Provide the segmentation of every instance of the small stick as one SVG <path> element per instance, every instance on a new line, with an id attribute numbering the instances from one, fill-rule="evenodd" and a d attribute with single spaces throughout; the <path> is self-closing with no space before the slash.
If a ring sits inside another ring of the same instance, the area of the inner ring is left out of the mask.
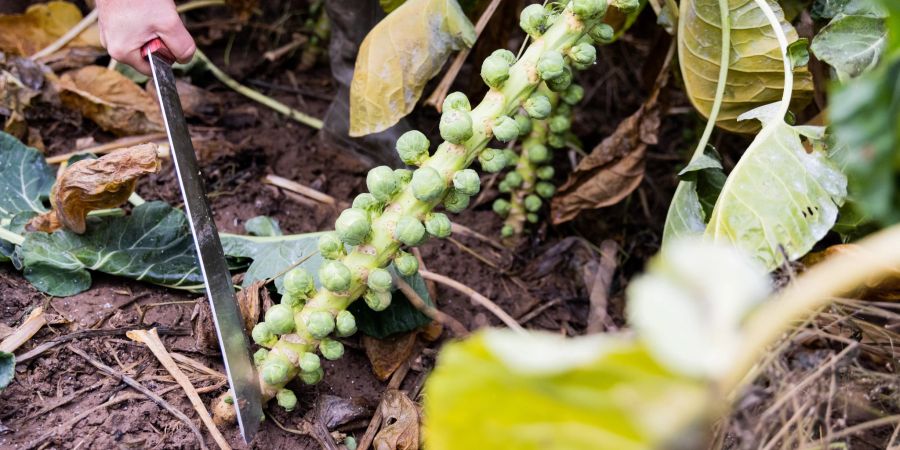
<path id="1" fill-rule="evenodd" d="M 490 311 L 492 313 L 511 329 L 518 332 L 525 333 L 525 329 L 501 308 L 489 299 L 471 288 L 461 283 L 446 276 L 424 270 L 418 271 L 422 277 L 437 282 L 467 295 L 474 301 Z"/>
<path id="2" fill-rule="evenodd" d="M 46 158 L 47 164 L 60 164 L 68 161 L 71 157 L 83 154 L 90 153 L 99 155 L 109 153 L 115 150 L 149 142 L 166 139 L 166 133 L 151 133 L 146 135 L 124 137 L 104 144 L 64 154 Z"/>
<path id="3" fill-rule="evenodd" d="M 76 339 L 87 338 L 102 336 L 110 336 L 125 335 L 131 328 L 121 328 L 117 329 L 83 330 L 58 337 L 43 343 L 26 353 L 16 358 L 17 364 L 25 362 L 62 343 Z M 176 328 L 172 329 L 164 328 L 159 330 L 159 334 L 168 335 L 185 336 L 191 334 L 191 330 L 184 328 Z"/>
<path id="4" fill-rule="evenodd" d="M 163 366 L 184 390 L 192 405 L 215 441 L 222 450 L 231 450 L 230 446 L 216 426 L 206 407 L 188 378 L 178 366 L 161 341 L 154 328 L 149 330 L 132 330 L 125 334 L 132 340 L 145 344 L 157 358 Z"/>
<path id="5" fill-rule="evenodd" d="M 465 226 L 451 221 L 451 229 L 452 233 L 476 239 L 497 249 L 502 251 L 506 249 L 495 239 L 492 239 Z"/>
<path id="6" fill-rule="evenodd" d="M 383 418 L 382 413 L 382 405 L 384 401 L 384 396 L 382 393 L 382 398 L 377 407 L 364 434 L 358 443 L 357 450 L 368 450 L 370 446 L 373 442 Z M 412 363 L 418 356 L 418 353 L 412 355 L 395 371 L 390 380 L 385 392 L 399 389 L 400 385 L 405 378 L 409 371 Z"/>
<path id="7" fill-rule="evenodd" d="M 214 377 L 227 379 L 226 375 L 208 367 L 197 361 L 185 355 L 175 352 L 168 352 L 174 360 L 206 374 Z"/>
<path id="8" fill-rule="evenodd" d="M 55 41 L 46 47 L 32 55 L 29 59 L 36 61 L 52 54 L 59 50 L 96 22 L 98 18 L 98 10 L 94 9 L 78 23 L 76 25 Z"/>
<path id="9" fill-rule="evenodd" d="M 406 281 L 399 277 L 394 280 L 401 291 L 418 310 L 428 317 L 451 329 L 456 336 L 462 337 L 466 336 L 470 333 L 465 326 L 456 319 L 432 306 L 427 305 L 424 301 L 418 294 Z"/>
<path id="10" fill-rule="evenodd" d="M 80 356 L 93 366 L 140 392 L 168 411 L 177 418 L 185 423 L 197 438 L 200 446 L 204 450 L 208 449 L 200 431 L 188 417 L 183 413 L 170 404 L 164 399 L 144 386 L 134 379 L 109 367 L 93 358 L 83 351 L 69 344 L 66 348 Z"/>
<path id="11" fill-rule="evenodd" d="M 263 183 L 275 186 L 293 192 L 300 194 L 324 204 L 335 205 L 338 203 L 336 199 L 331 196 L 309 187 L 291 180 L 275 175 L 268 175 L 263 178 Z"/>
<path id="12" fill-rule="evenodd" d="M 11 243 L 15 245 L 22 245 L 24 242 L 24 237 L 9 230 L 1 226 L 0 227 L 0 240 L 6 241 Z"/>
<path id="13" fill-rule="evenodd" d="M 43 311 L 43 307 L 37 307 L 31 312 L 26 320 L 9 336 L 0 343 L 0 351 L 10 353 L 12 353 L 31 338 L 35 334 L 47 323 Z"/>

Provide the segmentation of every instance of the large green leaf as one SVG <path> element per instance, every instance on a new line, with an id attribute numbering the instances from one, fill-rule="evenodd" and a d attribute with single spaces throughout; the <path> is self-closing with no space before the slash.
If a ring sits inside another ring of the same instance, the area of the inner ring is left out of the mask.
<path id="1" fill-rule="evenodd" d="M 55 177 L 53 170 L 49 167 L 44 158 L 36 149 L 26 146 L 13 136 L 0 131 L 0 227 L 17 233 L 21 232 L 22 220 L 14 221 L 15 216 L 23 217 L 48 211 L 44 203 L 48 199 Z M 9 261 L 12 257 L 16 246 L 0 239 L 0 262 Z"/>
<path id="2" fill-rule="evenodd" d="M 663 243 L 682 237 L 703 234 L 706 224 L 726 178 L 717 153 L 712 148 L 707 148 L 705 152 L 696 158 L 679 173 L 680 180 L 667 213 L 663 234 Z"/>
<path id="3" fill-rule="evenodd" d="M 14 376 L 15 362 L 15 356 L 10 353 L 0 351 L 0 392 L 11 382 Z"/>
<path id="4" fill-rule="evenodd" d="M 660 448 L 678 438 L 682 448 L 699 448 L 699 434 L 688 433 L 691 427 L 703 425 L 701 418 L 710 401 L 711 390 L 703 382 L 675 374 L 654 360 L 643 346 L 622 336 L 598 335 L 569 339 L 547 333 L 518 334 L 508 330 L 487 330 L 461 342 L 447 344 L 438 356 L 438 364 L 425 385 L 426 447 L 430 450 L 480 449 L 551 450 L 607 449 L 630 450 Z"/>
<path id="5" fill-rule="evenodd" d="M 765 16 L 754 0 L 682 0 L 680 8 L 678 35 L 679 61 L 687 93 L 693 104 L 704 116 L 709 117 L 713 105 L 719 72 L 722 50 L 720 1 L 727 1 L 731 29 L 730 64 L 723 104 L 716 124 L 727 130 L 749 133 L 760 129 L 757 124 L 749 122 L 739 123 L 736 117 L 750 110 L 780 100 L 784 86 L 783 68 L 779 44 Z M 811 97 L 813 89 L 811 75 L 804 67 L 794 70 L 794 98 L 806 99 Z M 798 39 L 796 31 L 784 18 L 782 9 L 775 0 L 766 0 L 780 21 L 790 43 Z"/>
<path id="6" fill-rule="evenodd" d="M 816 35 L 811 44 L 811 49 L 817 57 L 835 68 L 840 78 L 856 77 L 877 65 L 881 57 L 887 41 L 887 31 L 884 21 L 885 13 L 872 2 L 860 0 L 855 0 L 845 5 L 823 29 Z"/>

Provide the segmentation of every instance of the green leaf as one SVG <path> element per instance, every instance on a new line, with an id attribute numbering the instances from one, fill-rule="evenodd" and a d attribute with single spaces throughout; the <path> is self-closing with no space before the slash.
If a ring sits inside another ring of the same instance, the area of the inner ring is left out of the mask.
<path id="1" fill-rule="evenodd" d="M 130 216 L 106 217 L 89 217 L 86 233 L 79 235 L 63 229 L 50 234 L 39 232 L 28 233 L 18 253 L 24 267 L 24 276 L 40 290 L 51 295 L 64 297 L 76 294 L 89 288 L 91 284 L 91 270 L 181 289 L 203 289 L 203 280 L 195 261 L 195 252 L 189 227 L 183 212 L 161 202 L 148 202 L 135 208 Z"/>
<path id="2" fill-rule="evenodd" d="M 249 234 L 257 236 L 280 236 L 284 234 L 280 228 L 278 221 L 268 216 L 256 216 L 246 221 L 245 228 Z"/>
<path id="3" fill-rule="evenodd" d="M 11 382 L 14 377 L 15 361 L 15 356 L 11 353 L 0 351 L 0 393 Z"/>
<path id="4" fill-rule="evenodd" d="M 808 132 L 805 128 L 789 126 L 779 115 L 780 103 L 774 103 L 745 114 L 741 119 L 759 119 L 765 126 L 750 145 L 726 181 L 713 211 L 705 234 L 717 242 L 727 242 L 745 250 L 761 261 L 770 271 L 784 262 L 784 253 L 791 261 L 804 255 L 835 225 L 839 206 L 843 204 L 846 194 L 847 179 L 823 151 L 817 150 L 807 153 L 801 142 L 801 131 Z"/>
<path id="5" fill-rule="evenodd" d="M 35 149 L 26 146 L 13 136 L 0 131 L 0 221 L 9 220 L 18 213 L 26 211 L 41 213 L 48 211 L 44 203 L 49 197 L 50 191 L 55 180 L 55 173 L 47 164 L 42 154 Z"/>
<path id="6" fill-rule="evenodd" d="M 426 83 L 439 72 L 452 51 L 471 46 L 475 40 L 474 27 L 465 15 L 456 0 L 408 0 L 375 26 L 360 45 L 350 92 L 350 136 L 362 136 L 382 131 L 395 124 L 412 110 L 421 95 Z"/>
<path id="7" fill-rule="evenodd" d="M 382 8 L 386 13 L 390 13 L 396 9 L 403 4 L 407 0 L 378 0 Z"/>
<path id="8" fill-rule="evenodd" d="M 348 308 L 356 317 L 358 328 L 365 334 L 379 339 L 383 339 L 394 334 L 407 332 L 428 324 L 432 321 L 411 304 L 408 299 L 398 288 L 392 292 L 392 300 L 390 306 L 383 311 L 377 312 L 372 310 L 362 301 L 357 301 Z M 399 275 L 391 265 L 389 269 L 394 276 L 398 276 L 405 280 L 416 292 L 429 307 L 434 305 L 424 281 L 421 276 L 417 273 L 410 277 Z"/>
<path id="9" fill-rule="evenodd" d="M 705 152 L 696 158 L 679 173 L 680 181 L 668 210 L 663 235 L 664 243 L 683 237 L 702 234 L 705 230 L 707 221 L 726 179 L 718 154 L 712 147 L 708 147 Z"/>
<path id="10" fill-rule="evenodd" d="M 291 235 L 265 236 L 246 236 L 220 233 L 225 254 L 231 257 L 248 258 L 253 260 L 246 272 L 242 286 L 246 288 L 256 281 L 271 278 L 293 266 L 305 258 L 314 255 L 303 263 L 303 267 L 316 277 L 323 260 L 317 252 L 317 242 L 322 233 L 314 233 Z M 275 285 L 278 292 L 283 294 L 283 275 L 275 278 Z"/>
<path id="11" fill-rule="evenodd" d="M 430 450 L 491 449 L 541 450 L 546 449 L 606 449 L 629 450 L 661 448 L 677 439 L 684 448 L 700 448 L 699 433 L 691 437 L 690 428 L 703 425 L 701 418 L 711 399 L 709 388 L 703 382 L 677 375 L 655 361 L 643 346 L 622 336 L 598 335 L 569 339 L 547 333 L 518 334 L 508 330 L 486 330 L 460 342 L 447 344 L 438 356 L 438 364 L 425 385 L 425 414 L 428 419 L 425 438 Z"/>
<path id="12" fill-rule="evenodd" d="M 875 16 L 853 15 L 839 14 L 815 36 L 810 47 L 818 58 L 832 66 L 838 71 L 840 78 L 855 77 L 876 66 L 880 60 L 887 41 L 887 31 L 883 18 Z"/>

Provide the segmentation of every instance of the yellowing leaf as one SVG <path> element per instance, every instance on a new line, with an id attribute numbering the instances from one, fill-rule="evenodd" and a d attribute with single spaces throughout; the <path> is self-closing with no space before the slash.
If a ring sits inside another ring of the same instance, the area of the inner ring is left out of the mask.
<path id="1" fill-rule="evenodd" d="M 456 0 L 409 0 L 395 10 L 372 29 L 361 44 L 356 61 L 350 94 L 350 136 L 361 136 L 382 131 L 395 124 L 412 110 L 420 97 L 427 81 L 438 73 L 452 51 L 471 46 L 475 40 L 474 27 L 465 15 Z"/>
<path id="2" fill-rule="evenodd" d="M 722 106 L 717 119 L 717 126 L 730 131 L 749 133 L 759 130 L 759 124 L 750 122 L 738 123 L 737 117 L 748 111 L 777 101 L 781 98 L 784 85 L 784 72 L 779 44 L 765 16 L 754 0 L 682 0 L 680 9 L 678 37 L 679 60 L 687 94 L 698 111 L 709 118 L 715 96 L 721 57 L 721 24 L 718 1 L 727 1 L 731 26 L 730 64 Z M 812 79 L 805 66 L 794 70 L 794 88 L 793 95 L 795 99 L 810 99 L 813 90 Z M 780 22 L 789 42 L 795 42 L 798 38 L 797 32 L 784 18 L 783 10 L 775 0 L 767 0 Z"/>
<path id="3" fill-rule="evenodd" d="M 29 7 L 24 14 L 14 15 L 0 15 L 0 51 L 23 55 L 31 55 L 52 43 L 76 25 L 82 18 L 82 14 L 75 4 L 63 1 L 52 1 L 44 4 L 36 4 Z M 98 28 L 94 25 L 83 32 L 69 43 L 67 47 L 101 47 Z"/>

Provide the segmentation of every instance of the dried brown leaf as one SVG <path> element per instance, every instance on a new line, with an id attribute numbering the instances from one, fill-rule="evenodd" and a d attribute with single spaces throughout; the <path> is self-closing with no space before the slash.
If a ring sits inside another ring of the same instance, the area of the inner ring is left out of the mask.
<path id="1" fill-rule="evenodd" d="M 61 99 L 67 107 L 80 111 L 83 115 L 96 123 L 102 128 L 118 135 L 128 135 L 145 134 L 164 130 L 163 122 L 156 99 L 131 80 L 120 73 L 100 66 L 88 66 L 62 74 L 57 85 Z"/>
<path id="2" fill-rule="evenodd" d="M 378 339 L 368 336 L 363 335 L 362 342 L 372 366 L 373 372 L 379 380 L 384 381 L 388 379 L 410 356 L 415 347 L 417 332 L 411 332 L 389 337 L 385 339 Z"/>
<path id="3" fill-rule="evenodd" d="M 241 314 L 243 317 L 247 333 L 251 332 L 258 322 L 260 314 L 260 302 L 264 299 L 270 303 L 268 291 L 265 285 L 267 280 L 263 279 L 254 282 L 249 286 L 243 289 L 237 293 L 237 298 Z"/>
<path id="4" fill-rule="evenodd" d="M 419 435 L 419 411 L 417 405 L 409 399 L 404 392 L 397 390 L 387 390 L 384 395 L 381 405 L 382 421 L 382 427 L 374 439 L 374 450 L 416 450 L 420 448 Z"/>
<path id="5" fill-rule="evenodd" d="M 83 17 L 79 9 L 75 4 L 63 1 L 52 1 L 47 3 L 30 5 L 24 14 L 0 15 L 0 51 L 21 55 L 31 55 L 51 44 L 77 24 Z M 88 47 L 101 48 L 99 29 L 95 24 L 87 29 L 66 45 L 68 47 Z"/>

